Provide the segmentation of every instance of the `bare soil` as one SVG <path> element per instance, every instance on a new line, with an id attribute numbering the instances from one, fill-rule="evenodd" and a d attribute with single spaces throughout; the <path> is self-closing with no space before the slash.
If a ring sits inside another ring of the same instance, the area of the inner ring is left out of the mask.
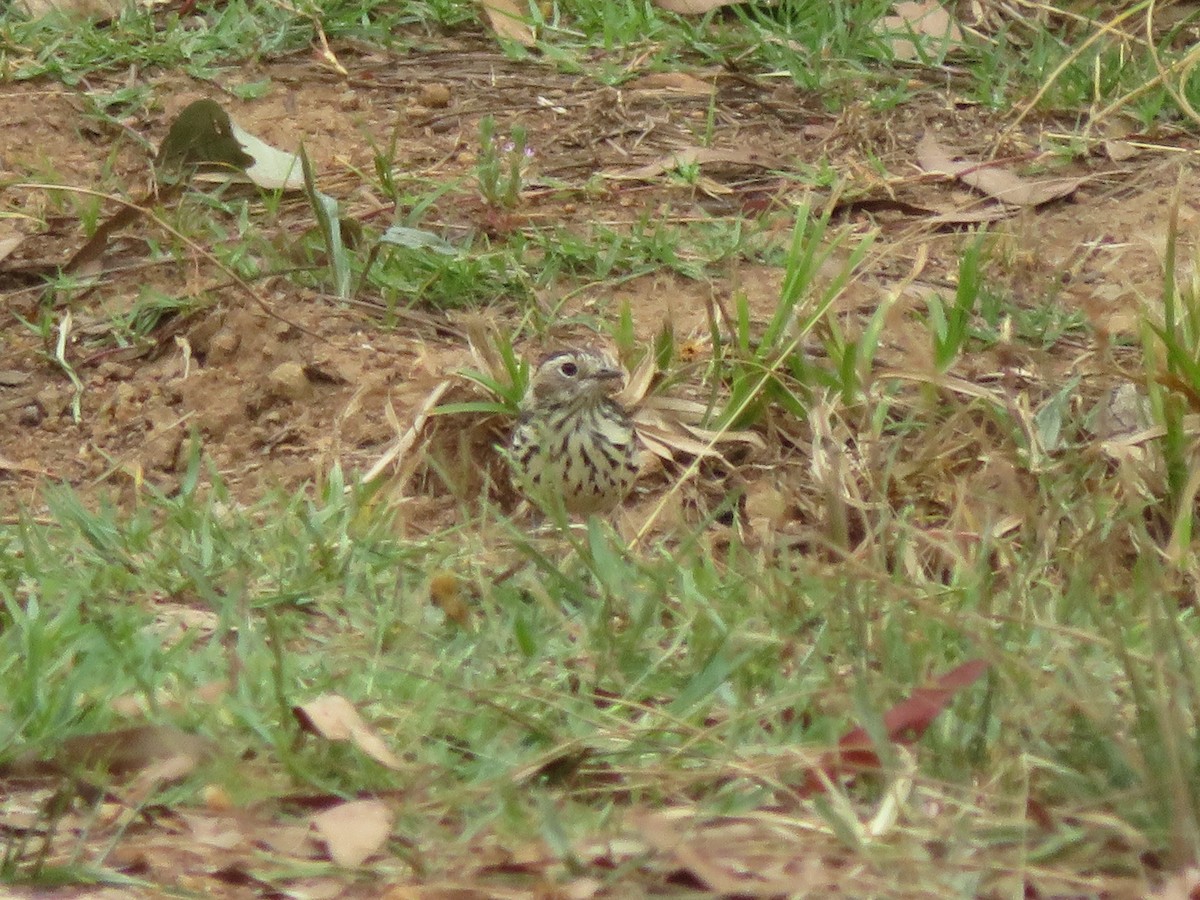
<path id="1" fill-rule="evenodd" d="M 1071 136 L 1053 117 L 1022 119 L 957 102 L 934 85 L 900 108 L 875 109 L 868 96 L 835 116 L 821 99 L 784 83 L 713 70 L 689 72 L 691 80 L 647 79 L 617 89 L 537 64 L 512 62 L 483 42 L 463 40 L 435 52 L 402 56 L 337 46 L 346 78 L 302 56 L 230 72 L 225 86 L 269 78 L 273 87 L 262 99 L 243 101 L 172 72 L 133 75 L 153 89 L 154 100 L 142 114 L 116 124 L 89 114 L 83 91 L 45 82 L 0 85 L 0 185 L 0 235 L 22 238 L 0 269 L 0 515 L 42 511 L 44 484 L 65 481 L 92 499 L 102 494 L 130 504 L 144 483 L 175 491 L 195 443 L 241 502 L 318 483 L 336 461 L 348 474 L 365 472 L 384 455 L 443 381 L 472 361 L 466 334 L 482 320 L 505 331 L 518 324 L 526 304 L 498 295 L 479 309 L 440 310 L 414 296 L 406 309 L 386 311 L 374 296 L 344 303 L 271 270 L 238 285 L 194 246 L 183 247 L 171 264 L 151 262 L 149 242 L 171 240 L 157 224 L 142 220 L 115 240 L 93 282 L 68 294 L 48 292 L 47 279 L 87 240 L 78 207 L 88 199 L 35 185 L 49 183 L 137 198 L 148 188 L 152 152 L 181 108 L 204 96 L 219 100 L 241 126 L 276 147 L 292 150 L 303 140 L 323 190 L 338 197 L 348 216 L 379 230 L 397 217 L 375 181 L 375 152 L 394 143 L 395 178 L 422 195 L 434 184 L 462 185 L 444 194 L 421 224 L 459 240 L 473 233 L 498 242 L 526 227 L 561 228 L 584 234 L 594 222 L 621 229 L 645 220 L 675 226 L 743 215 L 757 217 L 767 235 L 785 243 L 811 174 L 824 169 L 844 179 L 835 219 L 860 234 L 881 228 L 867 262 L 838 305 L 850 330 L 898 289 L 879 364 L 918 373 L 930 370 L 928 328 L 915 320 L 930 292 L 952 295 L 960 251 L 970 236 L 927 211 L 978 208 L 982 197 L 960 183 L 920 171 L 915 148 L 925 132 L 964 155 L 1019 169 Z M 1190 246 L 1198 224 L 1197 177 L 1186 159 L 1199 148 L 1194 138 L 1162 134 L 1116 163 L 1101 143 L 1055 173 L 1088 176 L 1074 195 L 993 223 L 993 278 L 1021 303 L 1083 310 L 1093 330 L 1044 349 L 1027 343 L 966 363 L 958 374 L 967 379 L 1021 367 L 1052 385 L 1078 373 L 1092 398 L 1121 379 L 1122 345 L 1136 335 L 1138 311 L 1160 295 L 1168 210 L 1178 189 L 1181 234 Z M 648 342 L 666 320 L 702 357 L 712 309 L 727 310 L 739 294 L 764 321 L 776 305 L 783 274 L 780 268 L 734 260 L 706 279 L 688 278 L 669 268 L 608 284 L 553 284 L 537 297 L 546 333 L 521 349 L 533 356 L 552 344 L 591 339 L 589 325 L 612 323 L 628 303 L 639 338 Z M 426 531 L 446 525 L 483 485 L 480 473 L 507 422 L 442 419 L 410 454 L 441 454 L 437 464 L 405 482 L 408 527 Z M 473 191 L 480 119 L 493 115 L 502 134 L 518 122 L 529 130 L 535 166 L 519 207 L 492 209 Z M 148 879 L 200 884 L 212 895 L 242 896 L 248 889 L 240 868 L 221 869 L 207 845 L 185 859 L 173 834 L 160 854 L 144 840 L 125 848 Z M 229 231 L 231 244 L 260 235 L 285 248 L 313 226 L 304 200 L 289 199 L 242 234 L 236 221 L 197 205 Z M 122 346 L 112 326 L 148 291 L 188 301 L 188 314 L 162 318 L 148 341 Z M 691 182 L 645 168 L 698 148 L 730 151 Z M 227 824 L 219 810 L 196 814 L 192 829 L 258 833 L 261 823 Z M 1004 492 L 1003 473 L 982 466 L 969 484 L 980 497 Z M 57 331 L 69 309 L 71 326 L 62 357 L 82 383 L 78 392 L 56 354 Z M 86 88 L 103 93 L 127 83 L 125 75 L 92 77 Z M 765 467 L 746 467 L 746 480 L 783 477 Z M 636 502 L 653 503 L 658 486 L 652 481 Z M 358 895 L 344 884 L 332 883 L 329 894 Z M 496 871 L 520 871 L 506 856 Z"/>
<path id="2" fill-rule="evenodd" d="M 325 190 L 339 196 L 351 216 L 370 226 L 388 225 L 395 211 L 372 186 L 375 150 L 394 140 L 397 178 L 465 185 L 445 196 L 422 224 L 455 235 L 481 231 L 497 240 L 521 227 L 554 225 L 583 232 L 590 223 L 686 222 L 751 212 L 785 236 L 804 183 L 781 174 L 827 164 L 847 181 L 839 219 L 863 231 L 878 223 L 884 230 L 843 307 L 866 313 L 924 257 L 895 314 L 891 362 L 921 368 L 927 351 L 921 329 L 905 325 L 927 292 L 951 287 L 962 235 L 912 213 L 912 208 L 971 207 L 980 198 L 965 186 L 921 174 L 913 161 L 915 144 L 928 129 L 964 155 L 1027 161 L 1055 124 L 1031 119 L 1006 131 L 1003 116 L 972 106 L 956 106 L 934 88 L 899 109 L 873 110 L 866 101 L 831 116 L 820 101 L 780 82 L 701 70 L 691 76 L 716 87 L 713 102 L 691 82 L 648 80 L 620 90 L 534 64 L 509 61 L 483 44 L 460 43 L 441 52 L 393 58 L 342 48 L 346 79 L 302 58 L 231 72 L 229 82 L 271 79 L 268 95 L 245 103 L 172 73 L 145 76 L 156 98 L 148 111 L 118 125 L 88 115 L 81 91 L 40 81 L 0 87 L 0 179 L 140 194 L 148 183 L 150 152 L 129 134 L 157 143 L 178 111 L 198 97 L 216 97 L 242 127 L 281 149 L 305 144 Z M 469 362 L 463 323 L 472 313 L 426 309 L 418 296 L 395 327 L 383 325 L 378 308 L 340 304 L 285 277 L 263 274 L 249 295 L 192 250 L 185 265 L 146 263 L 146 222 L 116 240 L 101 279 L 71 299 L 72 325 L 65 356 L 83 383 L 78 420 L 72 411 L 75 388 L 53 356 L 55 338 L 20 322 L 37 322 L 48 300 L 41 276 L 70 257 L 85 239 L 71 196 L 21 184 L 4 190 L 5 233 L 24 236 L 20 247 L 0 264 L 0 461 L 0 508 L 39 507 L 38 487 L 47 478 L 118 495 L 145 479 L 169 491 L 180 475 L 193 434 L 236 495 L 249 501 L 273 486 L 289 491 L 316 479 L 337 459 L 348 472 L 365 470 L 397 435 L 383 413 L 389 401 L 403 424 L 446 374 Z M 1169 197 L 1182 178 L 1184 235 L 1195 227 L 1194 174 L 1161 146 L 1118 165 L 1098 151 L 1066 170 L 1092 176 L 1072 197 L 993 225 L 1010 263 L 998 276 L 1033 303 L 1049 296 L 1086 311 L 1102 337 L 1131 330 L 1140 304 L 1158 294 Z M 593 285 L 565 299 L 549 289 L 541 305 L 560 309 L 544 344 L 579 336 L 579 321 L 612 321 L 622 303 L 630 303 L 640 337 L 648 338 L 669 318 L 681 336 L 705 334 L 709 307 L 741 291 L 765 318 L 776 300 L 781 270 L 737 262 L 705 281 L 664 270 L 610 286 Z M 493 114 L 502 133 L 515 121 L 529 129 L 536 169 L 521 206 L 509 212 L 487 207 L 470 189 L 477 159 L 479 120 Z M 202 299 L 199 313 L 164 320 L 147 346 L 113 347 L 107 325 L 150 288 L 171 296 Z M 753 152 L 750 163 L 704 165 L 701 184 L 673 183 L 667 174 L 621 178 L 671 154 L 704 146 Z M 280 244 L 311 226 L 299 200 L 273 221 L 255 224 Z M 498 295 L 485 312 L 503 326 L 517 306 Z M 97 76 L 89 85 L 96 92 L 117 87 L 117 80 Z"/>

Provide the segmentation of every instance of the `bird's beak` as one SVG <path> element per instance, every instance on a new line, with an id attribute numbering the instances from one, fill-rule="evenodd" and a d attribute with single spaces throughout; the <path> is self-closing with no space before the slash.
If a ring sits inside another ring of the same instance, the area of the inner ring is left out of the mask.
<path id="1" fill-rule="evenodd" d="M 621 370 L 613 368 L 601 368 L 590 374 L 589 378 L 594 394 L 600 396 L 609 396 L 620 391 L 624 381 L 624 374 Z"/>

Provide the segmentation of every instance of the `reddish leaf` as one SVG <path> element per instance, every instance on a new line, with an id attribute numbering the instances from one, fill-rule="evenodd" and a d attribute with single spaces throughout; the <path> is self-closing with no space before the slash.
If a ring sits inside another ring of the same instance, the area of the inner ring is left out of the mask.
<path id="1" fill-rule="evenodd" d="M 942 676 L 932 685 L 914 690 L 911 695 L 884 714 L 883 723 L 888 739 L 901 744 L 911 744 L 921 737 L 933 721 L 945 708 L 956 692 L 974 683 L 990 666 L 985 660 L 973 660 L 963 664 Z M 880 769 L 881 762 L 866 730 L 859 726 L 842 737 L 836 750 L 825 753 L 816 768 L 808 772 L 800 793 L 807 794 L 824 790 L 823 773 L 830 781 L 842 774 L 852 774 Z"/>

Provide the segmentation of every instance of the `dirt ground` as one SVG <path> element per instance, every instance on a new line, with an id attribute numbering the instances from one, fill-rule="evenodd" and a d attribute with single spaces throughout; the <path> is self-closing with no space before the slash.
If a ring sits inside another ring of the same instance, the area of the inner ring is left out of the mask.
<path id="1" fill-rule="evenodd" d="M 1077 139 L 1075 118 L 1023 117 L 957 102 L 940 86 L 914 84 L 914 100 L 896 108 L 877 108 L 868 97 L 832 115 L 824 99 L 771 79 L 707 69 L 676 79 L 642 75 L 619 90 L 538 64 L 512 62 L 485 42 L 463 41 L 436 52 L 398 56 L 336 46 L 348 78 L 302 56 L 229 73 L 225 87 L 270 79 L 267 95 L 247 101 L 174 73 L 98 75 L 76 89 L 43 81 L 0 85 L 0 246 L 0 320 L 0 516 L 43 512 L 42 486 L 55 481 L 131 504 L 143 482 L 171 492 L 182 479 L 194 441 L 241 502 L 319 482 L 336 461 L 352 476 L 378 463 L 454 370 L 474 364 L 466 336 L 481 325 L 511 331 L 528 304 L 499 294 L 478 309 L 438 310 L 418 296 L 392 316 L 369 294 L 344 304 L 277 270 L 281 255 L 265 261 L 261 275 L 239 286 L 193 246 L 155 263 L 149 250 L 169 238 L 146 220 L 125 230 L 89 283 L 52 294 L 45 285 L 86 240 L 78 207 L 86 198 L 37 185 L 57 184 L 137 198 L 146 192 L 153 151 L 180 110 L 199 97 L 216 98 L 244 128 L 283 150 L 305 144 L 323 189 L 341 200 L 346 215 L 378 231 L 398 216 L 375 180 L 375 149 L 395 144 L 395 178 L 421 195 L 437 184 L 461 184 L 438 199 L 420 225 L 460 241 L 474 233 L 498 243 L 522 229 L 560 227 L 584 236 L 593 222 L 620 229 L 644 220 L 680 227 L 748 214 L 782 245 L 812 181 L 842 180 L 834 221 L 859 237 L 879 228 L 871 253 L 837 307 L 850 330 L 898 290 L 878 362 L 884 368 L 926 372 L 930 366 L 927 327 L 913 318 L 933 291 L 952 296 L 967 214 L 991 202 L 959 181 L 923 172 L 916 159 L 923 134 L 970 158 L 1017 170 L 1035 164 L 1084 179 L 1070 195 L 993 221 L 992 278 L 1020 305 L 1082 310 L 1094 331 L 1067 336 L 1071 349 L 1015 344 L 1012 358 L 977 358 L 956 373 L 968 379 L 990 376 L 998 366 L 1034 368 L 1046 384 L 1084 375 L 1084 390 L 1096 397 L 1121 378 L 1122 350 L 1136 335 L 1139 309 L 1159 296 L 1169 207 L 1178 190 L 1180 232 L 1190 248 L 1198 223 L 1194 138 L 1165 132 L 1114 145 L 1096 141 L 1062 168 L 1047 150 Z M 763 322 L 778 302 L 783 271 L 735 258 L 706 278 L 688 278 L 671 268 L 581 288 L 566 281 L 538 289 L 537 306 L 551 320 L 545 334 L 521 347 L 531 357 L 557 343 L 588 339 L 587 323 L 613 322 L 628 302 L 639 339 L 649 341 L 666 320 L 704 355 L 711 309 L 727 309 L 740 294 Z M 447 453 L 438 465 L 403 483 L 413 530 L 444 527 L 481 483 L 466 454 L 486 460 L 507 423 L 445 418 L 408 455 Z M 529 130 L 533 167 L 520 205 L 506 212 L 490 208 L 473 191 L 480 119 L 493 115 L 502 134 L 519 122 Z M 189 312 L 161 318 L 148 341 L 123 344 L 113 326 L 150 291 L 182 300 Z M 140 113 L 117 122 L 91 114 L 86 93 L 112 91 L 131 81 L 151 85 L 153 99 Z M 298 197 L 247 226 L 276 246 L 286 246 L 311 227 L 311 214 Z M 714 149 L 691 182 L 669 176 L 665 158 Z M 235 219 L 207 210 L 237 241 L 249 238 Z M 456 381 L 444 400 L 470 397 L 467 382 Z M 60 361 L 56 345 L 68 313 L 70 325 Z M 812 192 L 819 209 L 832 194 L 824 188 Z M 704 256 L 685 234 L 683 252 Z M 638 502 L 655 500 L 653 481 Z"/>
<path id="2" fill-rule="evenodd" d="M 0 182 L 4 182 L 0 236 L 22 239 L 0 269 L 0 511 L 40 507 L 39 486 L 48 479 L 126 497 L 143 480 L 169 490 L 178 482 L 193 436 L 238 497 L 249 501 L 275 486 L 289 491 L 320 477 L 336 459 L 349 473 L 366 470 L 398 436 L 384 411 L 390 402 L 403 428 L 441 380 L 471 360 L 465 336 L 472 316 L 484 315 L 499 329 L 515 325 L 518 304 L 498 295 L 481 311 L 440 311 L 415 298 L 391 328 L 370 296 L 345 305 L 268 271 L 249 283 L 253 297 L 193 251 L 187 265 L 150 263 L 145 249 L 154 226 L 140 222 L 113 243 L 103 276 L 72 295 L 65 357 L 81 381 L 78 416 L 72 411 L 76 390 L 54 350 L 67 306 L 45 291 L 45 279 L 85 241 L 75 198 L 28 183 L 57 183 L 140 196 L 147 186 L 152 149 L 181 108 L 200 97 L 214 97 L 243 128 L 286 150 L 304 141 L 324 190 L 340 198 L 348 215 L 375 229 L 392 223 L 395 213 L 372 179 L 374 151 L 395 139 L 395 177 L 419 185 L 460 182 L 464 189 L 444 194 L 421 224 L 455 237 L 481 232 L 496 240 L 529 226 L 561 227 L 585 234 L 590 222 L 620 227 L 642 218 L 677 225 L 749 212 L 785 241 L 794 205 L 809 189 L 788 174 L 826 166 L 845 182 L 836 219 L 860 233 L 882 229 L 859 277 L 840 303 L 848 318 L 869 313 L 885 293 L 904 283 L 885 345 L 888 364 L 922 368 L 928 340 L 910 317 L 931 290 L 951 294 L 963 227 L 937 222 L 930 212 L 979 208 L 983 197 L 960 183 L 921 172 L 914 157 L 925 132 L 967 157 L 1024 165 L 1057 140 L 1058 122 L 1030 117 L 1008 129 L 1010 116 L 952 102 L 940 88 L 917 88 L 913 103 L 879 110 L 865 100 L 836 115 L 786 83 L 710 70 L 680 81 L 650 75 L 619 89 L 502 56 L 483 43 L 464 42 L 440 52 L 392 58 L 340 47 L 346 79 L 303 57 L 231 73 L 228 84 L 271 79 L 267 96 L 244 102 L 174 73 L 135 76 L 153 87 L 153 100 L 139 115 L 117 122 L 89 114 L 84 91 L 42 81 L 0 86 Z M 1182 183 L 1181 227 L 1186 238 L 1196 226 L 1192 139 L 1159 134 L 1116 163 L 1102 143 L 1058 173 L 1088 176 L 1071 196 L 994 223 L 1009 289 L 1032 305 L 1050 300 L 1084 310 L 1102 338 L 1132 332 L 1140 305 L 1158 294 L 1170 194 Z M 538 296 L 543 309 L 560 308 L 540 348 L 580 336 L 587 317 L 611 322 L 628 301 L 639 337 L 649 339 L 667 318 L 682 337 L 707 335 L 707 310 L 741 292 L 764 320 L 777 300 L 781 269 L 736 261 L 710 279 L 692 280 L 667 269 L 608 286 L 553 285 Z M 495 115 L 501 134 L 518 121 L 528 128 L 535 166 L 520 207 L 498 213 L 471 191 L 481 117 Z M 150 343 L 121 347 L 110 326 L 150 289 L 193 302 L 196 313 L 162 319 Z M 708 146 L 745 155 L 703 164 L 701 180 L 687 185 L 654 168 L 667 154 Z M 251 223 L 278 244 L 311 227 L 300 199 L 273 220 Z M 448 516 L 453 498 L 437 478 L 412 482 L 411 487 Z M 91 78 L 91 91 L 113 90 L 131 76 Z M 1054 367 L 1053 351 L 1032 361 Z"/>

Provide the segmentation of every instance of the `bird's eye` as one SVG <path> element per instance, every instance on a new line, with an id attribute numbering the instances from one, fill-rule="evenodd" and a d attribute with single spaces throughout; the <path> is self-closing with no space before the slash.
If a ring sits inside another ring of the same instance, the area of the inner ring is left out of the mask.
<path id="1" fill-rule="evenodd" d="M 562 363 L 560 367 L 560 373 L 566 377 L 574 377 L 578 372 L 578 366 L 573 362 L 568 361 Z"/>

